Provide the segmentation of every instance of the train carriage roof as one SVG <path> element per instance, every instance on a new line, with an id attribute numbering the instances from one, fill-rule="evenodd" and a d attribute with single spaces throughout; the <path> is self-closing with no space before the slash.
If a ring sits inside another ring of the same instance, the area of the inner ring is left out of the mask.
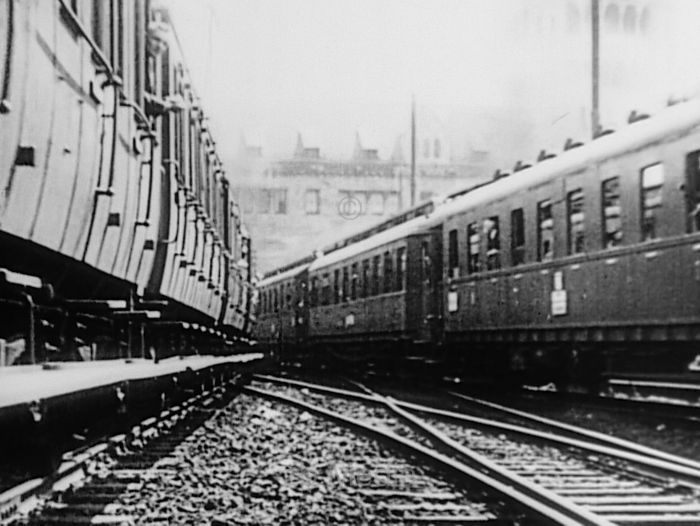
<path id="1" fill-rule="evenodd" d="M 295 266 L 285 266 L 282 271 L 267 275 L 256 285 L 261 288 L 287 280 L 296 276 L 308 268 L 311 262 L 312 258 L 310 257 L 297 263 Z"/>
<path id="2" fill-rule="evenodd" d="M 649 145 L 681 136 L 700 126 L 700 99 L 673 105 L 654 117 L 636 122 L 616 133 L 603 136 L 581 147 L 567 151 L 559 157 L 547 159 L 534 166 L 482 185 L 452 194 L 434 207 L 426 208 L 424 214 L 346 246 L 339 247 L 315 260 L 310 266 L 309 271 L 318 270 L 414 234 L 423 232 L 448 218 L 485 203 L 498 200 L 511 195 L 526 191 L 531 187 L 559 176 L 578 172 L 590 165 L 625 153 L 632 152 Z"/>

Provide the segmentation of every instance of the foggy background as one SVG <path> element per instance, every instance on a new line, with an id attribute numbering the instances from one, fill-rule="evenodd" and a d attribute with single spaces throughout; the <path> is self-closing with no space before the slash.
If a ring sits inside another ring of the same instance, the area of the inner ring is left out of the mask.
<path id="1" fill-rule="evenodd" d="M 167 0 L 194 79 L 225 156 L 234 154 L 241 133 L 273 155 L 289 154 L 298 130 L 309 130 L 323 139 L 322 150 L 333 156 L 347 156 L 351 152 L 355 129 L 373 130 L 383 154 L 388 155 L 398 132 L 407 127 L 412 92 L 418 105 L 429 107 L 447 122 L 451 112 L 468 114 L 477 110 L 519 114 L 536 122 L 539 143 L 563 144 L 569 130 L 584 132 L 590 110 L 590 0 L 197 0 Z M 700 3 L 692 0 L 665 0 L 641 2 L 601 2 L 602 121 L 615 128 L 633 107 L 654 111 L 670 96 L 695 92 L 700 84 L 694 61 L 700 49 L 697 27 Z M 635 10 L 635 29 L 626 33 L 623 24 L 626 8 Z M 513 159 L 529 154 L 517 144 L 501 144 L 497 147 L 514 151 Z M 619 26 L 613 30 L 610 21 L 609 3 L 618 7 Z M 487 147 L 492 130 L 474 130 L 474 136 Z"/>
<path id="2" fill-rule="evenodd" d="M 411 96 L 415 96 L 419 153 L 431 154 L 419 158 L 419 195 L 421 199 L 466 187 L 490 178 L 496 168 L 509 172 L 517 161 L 533 162 L 540 150 L 559 153 L 568 137 L 585 142 L 591 139 L 591 0 L 197 0 L 161 0 L 169 9 L 204 110 L 208 114 L 217 147 L 253 235 L 259 268 L 266 271 L 308 253 L 409 206 L 405 176 L 410 156 Z M 600 0 L 600 112 L 602 128 L 618 129 L 626 125 L 630 110 L 653 114 L 673 100 L 694 96 L 700 88 L 696 64 L 700 49 L 700 0 Z M 351 222 L 337 219 L 338 202 L 348 196 L 359 197 L 368 208 L 358 220 Z M 309 160 L 303 168 L 298 149 L 299 141 L 315 150 L 322 164 Z M 376 149 L 375 169 L 356 157 L 359 143 L 371 154 Z M 347 168 L 365 174 L 349 178 L 338 175 Z M 440 158 L 427 148 L 440 141 Z M 317 201 L 308 212 L 309 195 Z"/>

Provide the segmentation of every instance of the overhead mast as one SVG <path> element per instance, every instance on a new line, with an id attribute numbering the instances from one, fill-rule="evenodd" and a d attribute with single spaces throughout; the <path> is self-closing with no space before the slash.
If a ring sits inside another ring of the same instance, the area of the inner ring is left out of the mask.
<path id="1" fill-rule="evenodd" d="M 413 208 L 416 204 L 416 127 L 415 104 L 415 95 L 412 95 L 411 116 L 411 168 L 410 191 L 410 207 Z"/>
<path id="2" fill-rule="evenodd" d="M 592 84 L 591 130 L 592 138 L 596 138 L 600 131 L 599 92 L 600 60 L 599 62 L 600 34 L 599 0 L 591 0 L 591 36 L 592 50 L 591 62 Z"/>

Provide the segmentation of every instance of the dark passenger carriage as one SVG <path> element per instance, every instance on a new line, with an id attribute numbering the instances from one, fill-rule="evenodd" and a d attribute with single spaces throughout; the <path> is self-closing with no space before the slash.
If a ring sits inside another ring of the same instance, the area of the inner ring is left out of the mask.
<path id="1" fill-rule="evenodd" d="M 440 299 L 433 286 L 440 281 L 441 267 L 439 254 L 441 239 L 440 230 L 430 231 L 431 220 L 425 215 L 333 251 L 315 260 L 309 268 L 309 344 L 320 352 L 360 357 L 369 353 L 391 357 L 404 356 L 415 351 L 416 345 L 427 346 L 437 337 L 435 324 L 439 317 Z"/>
<path id="2" fill-rule="evenodd" d="M 454 194 L 441 201 L 424 205 L 366 231 L 340 241 L 308 265 L 308 330 L 305 348 L 321 355 L 340 354 L 362 358 L 378 356 L 439 358 L 452 372 L 472 371 L 538 381 L 595 381 L 603 372 L 685 372 L 697 359 L 700 331 L 700 101 L 692 101 L 669 108 L 656 117 L 635 122 L 618 133 L 603 135 L 585 146 L 568 141 L 564 153 L 556 158 L 543 152 L 536 166 L 518 165 L 512 175 L 498 173 L 492 182 Z"/>
<path id="3" fill-rule="evenodd" d="M 272 352 L 287 353 L 298 353 L 306 340 L 308 329 L 308 268 L 312 258 L 308 258 L 299 262 L 295 262 L 269 274 L 258 284 L 258 291 L 259 297 L 257 323 L 255 334 L 260 344 Z"/>
<path id="4" fill-rule="evenodd" d="M 597 140 L 465 195 L 456 211 L 445 221 L 445 241 L 453 248 L 444 254 L 448 275 L 445 294 L 445 339 L 452 357 L 472 361 L 494 360 L 504 369 L 536 369 L 556 375 L 587 375 L 607 370 L 682 372 L 698 351 L 693 344 L 700 336 L 700 237 L 697 211 L 700 185 L 700 103 L 694 102 L 673 107 L 659 115 Z M 503 353 L 485 352 L 500 343 Z"/>

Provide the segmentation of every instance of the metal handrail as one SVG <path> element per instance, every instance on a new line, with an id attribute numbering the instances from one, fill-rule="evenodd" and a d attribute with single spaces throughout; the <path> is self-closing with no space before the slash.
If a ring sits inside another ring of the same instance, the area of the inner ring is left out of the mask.
<path id="1" fill-rule="evenodd" d="M 106 71 L 110 79 L 119 79 L 121 84 L 121 80 L 116 74 L 112 65 L 108 59 L 104 55 L 102 51 L 95 41 L 91 37 L 86 29 L 68 4 L 66 0 L 58 0 L 65 12 L 65 14 L 70 20 L 82 37 L 88 44 L 92 51 Z"/>

